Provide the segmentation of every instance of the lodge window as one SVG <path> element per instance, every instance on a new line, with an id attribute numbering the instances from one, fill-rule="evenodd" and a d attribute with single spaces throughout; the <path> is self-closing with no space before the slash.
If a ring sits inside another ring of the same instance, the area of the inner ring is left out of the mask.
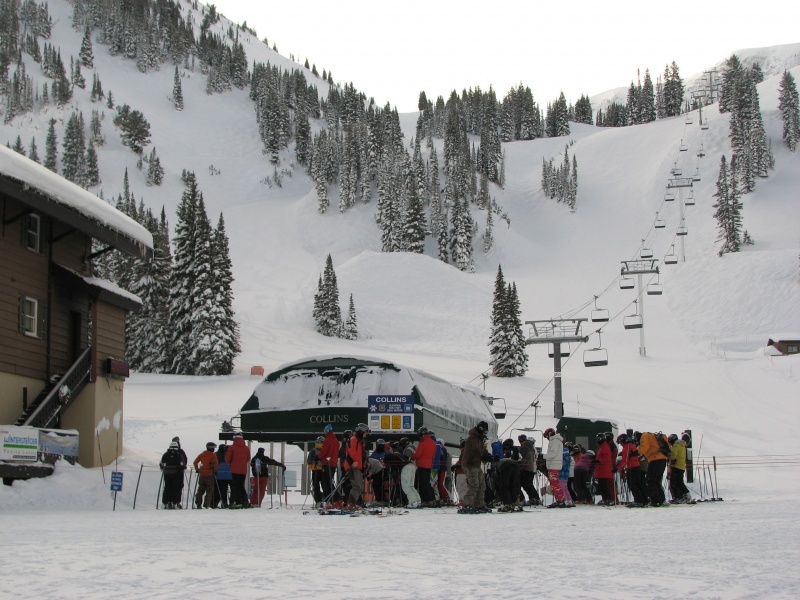
<path id="1" fill-rule="evenodd" d="M 796 353 L 798 353 L 799 348 L 798 345 L 788 345 L 787 348 L 787 353 L 791 354 Z"/>
<path id="2" fill-rule="evenodd" d="M 21 296 L 20 303 L 20 331 L 27 336 L 35 337 L 39 337 L 39 300 L 26 296 Z"/>
<path id="3" fill-rule="evenodd" d="M 41 254 L 42 247 L 41 240 L 41 219 L 39 215 L 31 214 L 25 218 L 25 244 L 28 249 Z"/>

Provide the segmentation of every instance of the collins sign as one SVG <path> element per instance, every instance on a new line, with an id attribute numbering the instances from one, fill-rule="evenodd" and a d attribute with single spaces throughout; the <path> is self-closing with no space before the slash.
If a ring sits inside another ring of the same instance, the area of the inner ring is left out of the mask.
<path id="1" fill-rule="evenodd" d="M 368 428 L 374 432 L 414 432 L 414 400 L 412 395 L 368 395 Z"/>

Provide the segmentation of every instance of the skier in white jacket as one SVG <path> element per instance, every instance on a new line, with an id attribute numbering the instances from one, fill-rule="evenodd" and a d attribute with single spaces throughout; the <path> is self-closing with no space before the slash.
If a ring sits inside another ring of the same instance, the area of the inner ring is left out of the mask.
<path id="1" fill-rule="evenodd" d="M 548 508 L 558 508 L 567 506 L 564 493 L 559 482 L 559 473 L 563 464 L 563 438 L 553 428 L 549 428 L 544 431 L 544 436 L 548 441 L 548 446 L 544 456 L 548 472 L 548 476 L 555 500 Z"/>

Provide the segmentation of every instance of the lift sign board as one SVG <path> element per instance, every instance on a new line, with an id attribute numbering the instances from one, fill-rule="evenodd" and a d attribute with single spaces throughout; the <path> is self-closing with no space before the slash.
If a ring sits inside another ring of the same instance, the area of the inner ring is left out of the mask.
<path id="1" fill-rule="evenodd" d="M 392 432 L 414 432 L 414 400 L 412 395 L 368 395 L 368 401 L 369 427 L 371 431 Z"/>

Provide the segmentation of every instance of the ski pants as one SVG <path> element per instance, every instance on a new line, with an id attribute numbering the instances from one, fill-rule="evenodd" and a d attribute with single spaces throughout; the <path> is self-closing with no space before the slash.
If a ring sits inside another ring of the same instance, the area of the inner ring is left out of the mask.
<path id="1" fill-rule="evenodd" d="M 385 498 L 384 481 L 384 470 L 374 473 L 371 477 L 372 488 L 374 495 L 376 502 L 383 502 Z"/>
<path id="2" fill-rule="evenodd" d="M 412 463 L 404 466 L 401 472 L 401 487 L 403 492 L 406 496 L 410 505 L 422 501 L 419 494 L 414 486 L 414 482 L 417 468 Z"/>
<path id="3" fill-rule="evenodd" d="M 322 501 L 324 497 L 324 492 L 322 482 L 324 476 L 322 468 L 319 470 L 311 470 L 312 490 L 312 495 L 315 502 L 318 503 Z"/>
<path id="4" fill-rule="evenodd" d="M 575 469 L 574 488 L 576 492 L 577 500 L 581 501 L 581 502 L 593 504 L 594 500 L 590 485 L 591 474 L 590 471 L 581 469 Z"/>
<path id="5" fill-rule="evenodd" d="M 455 484 L 458 497 L 462 504 L 465 497 L 466 497 L 468 490 L 468 486 L 466 477 L 466 473 L 457 473 L 455 477 L 456 481 Z"/>
<path id="6" fill-rule="evenodd" d="M 466 506 L 470 506 L 478 508 L 485 506 L 485 494 L 486 486 L 484 473 L 481 466 L 475 467 L 462 467 L 465 474 L 468 488 L 462 500 L 462 505 Z"/>
<path id="7" fill-rule="evenodd" d="M 638 504 L 646 504 L 648 501 L 648 497 L 645 479 L 645 472 L 640 468 L 634 468 L 629 470 L 627 479 L 629 488 L 633 497 L 633 501 Z"/>
<path id="8" fill-rule="evenodd" d="M 213 505 L 215 479 L 213 475 L 204 475 L 199 477 L 198 488 L 195 497 L 195 504 L 197 508 L 205 507 L 210 509 Z"/>
<path id="9" fill-rule="evenodd" d="M 685 496 L 689 491 L 684 482 L 684 477 L 685 471 L 674 467 L 670 467 L 670 475 L 669 479 L 670 491 L 673 499 L 677 500 Z"/>
<path id="10" fill-rule="evenodd" d="M 322 488 L 323 500 L 333 500 L 330 497 L 333 490 L 333 483 L 335 467 L 323 465 L 321 472 L 320 481 Z"/>
<path id="11" fill-rule="evenodd" d="M 162 496 L 162 501 L 165 505 L 170 503 L 179 504 L 181 503 L 182 492 L 184 481 L 183 477 L 184 477 L 183 471 L 179 471 L 174 473 L 164 473 L 164 488 Z"/>
<path id="12" fill-rule="evenodd" d="M 614 502 L 613 487 L 613 478 L 596 478 L 603 502 Z"/>
<path id="13" fill-rule="evenodd" d="M 520 472 L 519 468 L 506 468 L 499 472 L 497 484 L 497 491 L 501 502 L 505 505 L 515 504 L 519 498 L 520 494 Z"/>
<path id="14" fill-rule="evenodd" d="M 245 484 L 246 474 L 232 474 L 230 500 L 230 504 L 233 505 L 237 504 L 242 505 L 247 502 L 247 494 L 245 488 Z"/>
<path id="15" fill-rule="evenodd" d="M 528 498 L 529 503 L 535 500 L 540 500 L 539 494 L 536 490 L 534 483 L 535 471 L 529 471 L 523 469 L 520 474 L 520 482 L 521 486 Z"/>
<path id="16" fill-rule="evenodd" d="M 565 502 L 569 503 L 573 503 L 573 498 L 570 492 L 569 487 L 568 479 L 559 478 L 559 486 L 561 487 L 564 497 Z"/>
<path id="17" fill-rule="evenodd" d="M 646 477 L 648 492 L 651 502 L 655 504 L 663 504 L 666 500 L 666 498 L 662 483 L 664 473 L 667 463 L 667 459 L 660 459 L 649 462 Z"/>
<path id="18" fill-rule="evenodd" d="M 433 502 L 435 498 L 431 484 L 431 468 L 423 468 L 417 467 L 415 475 L 415 483 L 422 502 Z"/>
<path id="19" fill-rule="evenodd" d="M 550 483 L 554 497 L 556 501 L 562 501 L 566 498 L 564 492 L 561 487 L 559 480 L 559 470 L 549 469 L 548 472 L 548 479 Z"/>
<path id="20" fill-rule="evenodd" d="M 231 481 L 230 479 L 217 479 L 216 482 L 217 488 L 215 498 L 217 503 L 221 502 L 221 506 L 224 508 L 227 508 L 229 504 L 229 489 Z"/>
<path id="21" fill-rule="evenodd" d="M 352 505 L 357 504 L 361 496 L 364 486 L 363 475 L 361 470 L 356 468 L 351 468 L 347 471 L 346 476 L 351 485 L 349 495 L 347 499 L 347 504 Z"/>
<path id="22" fill-rule="evenodd" d="M 436 482 L 439 495 L 439 499 L 443 501 L 450 501 L 450 495 L 446 487 L 446 471 L 441 469 L 440 469 L 438 473 L 437 482 Z"/>
<path id="23" fill-rule="evenodd" d="M 250 504 L 254 506 L 261 506 L 264 498 L 269 479 L 268 476 L 251 477 L 251 487 Z"/>

